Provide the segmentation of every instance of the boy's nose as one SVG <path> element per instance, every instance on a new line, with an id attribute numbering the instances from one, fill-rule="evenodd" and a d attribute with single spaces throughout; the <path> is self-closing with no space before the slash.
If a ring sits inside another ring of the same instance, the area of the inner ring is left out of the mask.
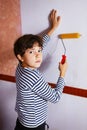
<path id="1" fill-rule="evenodd" d="M 35 56 L 38 57 L 39 56 L 39 52 L 35 52 Z"/>

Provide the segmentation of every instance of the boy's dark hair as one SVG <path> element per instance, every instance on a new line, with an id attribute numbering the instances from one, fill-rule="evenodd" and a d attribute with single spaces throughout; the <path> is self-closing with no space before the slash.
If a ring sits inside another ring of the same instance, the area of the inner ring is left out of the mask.
<path id="1" fill-rule="evenodd" d="M 32 48 L 34 43 L 37 42 L 38 42 L 39 46 L 42 47 L 43 45 L 42 38 L 40 36 L 31 34 L 26 34 L 22 36 L 17 39 L 14 44 L 14 53 L 17 58 L 18 53 L 19 54 L 22 56 L 23 56 L 26 50 L 26 49 L 31 48 Z"/>

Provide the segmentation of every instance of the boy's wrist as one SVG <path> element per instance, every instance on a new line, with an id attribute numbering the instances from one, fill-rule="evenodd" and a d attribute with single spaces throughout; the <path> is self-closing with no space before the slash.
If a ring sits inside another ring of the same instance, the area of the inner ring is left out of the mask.
<path id="1" fill-rule="evenodd" d="M 65 73 L 60 73 L 60 77 L 64 77 L 63 78 L 65 77 Z"/>
<path id="2" fill-rule="evenodd" d="M 47 34 L 50 36 L 51 36 L 54 31 L 55 31 L 56 27 L 52 27 L 52 29 L 51 27 Z"/>

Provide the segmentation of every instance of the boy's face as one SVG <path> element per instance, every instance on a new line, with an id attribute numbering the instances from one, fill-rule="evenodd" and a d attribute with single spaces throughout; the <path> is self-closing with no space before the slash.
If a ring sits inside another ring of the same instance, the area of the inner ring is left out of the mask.
<path id="1" fill-rule="evenodd" d="M 24 67 L 30 68 L 33 69 L 40 67 L 40 66 L 42 62 L 42 48 L 40 47 L 39 46 L 37 42 L 35 42 L 32 48 L 28 48 L 25 52 L 23 56 L 21 58 L 23 68 Z"/>

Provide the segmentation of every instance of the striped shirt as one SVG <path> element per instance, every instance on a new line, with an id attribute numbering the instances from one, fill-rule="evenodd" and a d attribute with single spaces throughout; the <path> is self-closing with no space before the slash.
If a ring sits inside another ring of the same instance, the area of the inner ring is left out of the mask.
<path id="1" fill-rule="evenodd" d="M 59 77 L 56 85 L 56 88 L 51 88 L 47 82 L 45 80 L 43 76 L 39 71 L 40 70 L 36 69 L 33 70 L 29 68 L 23 68 L 19 63 L 18 66 L 16 70 L 16 81 L 17 93 L 16 104 L 16 108 L 15 108 L 18 114 L 18 118 L 21 124 L 25 126 L 25 127 L 34 128 L 40 125 L 46 121 L 47 117 L 47 106 L 48 108 L 47 102 L 50 101 L 50 102 L 54 103 L 58 102 L 61 96 L 64 86 L 64 79 L 61 77 Z M 45 43 L 49 40 L 49 36 L 45 35 L 43 39 L 43 40 Z"/>

